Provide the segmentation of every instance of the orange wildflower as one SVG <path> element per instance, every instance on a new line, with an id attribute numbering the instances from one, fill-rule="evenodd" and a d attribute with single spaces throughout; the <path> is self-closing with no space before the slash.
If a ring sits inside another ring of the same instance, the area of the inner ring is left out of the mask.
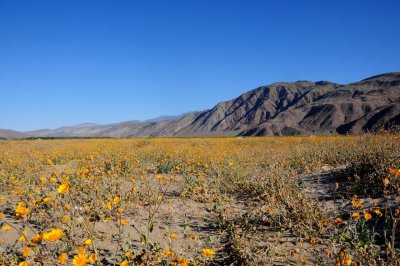
<path id="1" fill-rule="evenodd" d="M 42 239 L 42 235 L 40 234 L 35 235 L 31 240 L 31 243 L 36 244 L 40 243 Z"/>
<path id="2" fill-rule="evenodd" d="M 371 219 L 372 219 L 372 215 L 367 212 L 365 212 L 364 215 L 365 220 L 367 220 L 367 221 Z"/>
<path id="3" fill-rule="evenodd" d="M 22 255 L 26 257 L 28 257 L 30 255 L 31 249 L 28 247 L 26 247 L 22 249 Z"/>
<path id="4" fill-rule="evenodd" d="M 61 264 L 65 264 L 68 258 L 68 255 L 65 253 L 61 253 L 58 257 L 58 262 Z"/>
<path id="5" fill-rule="evenodd" d="M 396 177 L 398 177 L 400 174 L 400 169 L 396 169 L 392 167 L 389 167 L 389 171 Z"/>

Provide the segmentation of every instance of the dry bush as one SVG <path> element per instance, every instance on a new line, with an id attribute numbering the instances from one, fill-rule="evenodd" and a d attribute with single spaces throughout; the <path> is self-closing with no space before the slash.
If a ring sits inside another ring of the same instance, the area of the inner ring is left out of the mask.
<path id="1" fill-rule="evenodd" d="M 385 134 L 377 136 L 371 135 L 358 140 L 351 152 L 347 157 L 347 167 L 341 174 L 348 182 L 347 188 L 349 192 L 360 196 L 379 197 L 386 195 L 400 195 L 400 181 L 391 169 L 400 169 L 400 150 L 399 135 L 393 135 Z"/>

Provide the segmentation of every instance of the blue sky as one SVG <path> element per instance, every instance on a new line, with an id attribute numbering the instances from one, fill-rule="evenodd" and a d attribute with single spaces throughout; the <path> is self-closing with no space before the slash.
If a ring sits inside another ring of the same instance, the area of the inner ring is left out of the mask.
<path id="1" fill-rule="evenodd" d="M 328 80 L 341 83 L 350 83 L 382 72 L 400 71 L 400 1 L 368 0 L 341 1 L 307 0 L 245 0 L 240 1 L 230 0 L 106 1 L 40 0 L 36 1 L 0 0 L 0 93 L 2 99 L 0 107 L 0 127 L 18 130 L 29 130 L 41 128 L 51 128 L 88 122 L 107 123 L 150 118 L 162 115 L 171 115 L 210 108 L 219 101 L 231 99 L 250 89 L 278 81 L 317 80 Z"/>

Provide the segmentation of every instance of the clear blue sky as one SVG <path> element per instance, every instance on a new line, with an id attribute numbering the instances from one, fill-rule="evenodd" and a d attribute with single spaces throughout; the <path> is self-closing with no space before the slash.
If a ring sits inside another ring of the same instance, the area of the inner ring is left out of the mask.
<path id="1" fill-rule="evenodd" d="M 23 130 L 50 128 L 87 122 L 108 123 L 178 114 L 185 112 L 210 108 L 219 101 L 230 99 L 258 86 L 280 81 L 313 80 L 328 80 L 341 83 L 353 82 L 383 72 L 400 71 L 400 0 L 376 0 L 333 1 L 315 0 L 258 0 L 207 0 L 113 1 L 89 0 L 39 1 L 0 0 L 0 128 Z"/>

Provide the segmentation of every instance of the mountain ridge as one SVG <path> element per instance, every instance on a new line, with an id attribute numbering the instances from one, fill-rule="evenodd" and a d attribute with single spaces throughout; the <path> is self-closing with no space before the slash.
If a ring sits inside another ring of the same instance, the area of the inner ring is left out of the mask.
<path id="1" fill-rule="evenodd" d="M 358 134 L 366 132 L 373 132 L 396 125 L 400 125 L 400 72 L 391 72 L 377 75 L 350 84 L 340 84 L 328 81 L 319 81 L 315 82 L 302 80 L 294 82 L 276 82 L 266 86 L 262 86 L 246 92 L 234 99 L 220 102 L 210 109 L 198 112 L 191 112 L 176 116 L 163 116 L 143 121 L 130 121 L 105 125 L 90 123 L 63 127 L 51 130 L 50 129 L 21 132 L 9 130 L 0 130 L 0 137 L 7 138 L 48 137 L 139 137 L 204 136 L 245 136 L 317 134 Z"/>

